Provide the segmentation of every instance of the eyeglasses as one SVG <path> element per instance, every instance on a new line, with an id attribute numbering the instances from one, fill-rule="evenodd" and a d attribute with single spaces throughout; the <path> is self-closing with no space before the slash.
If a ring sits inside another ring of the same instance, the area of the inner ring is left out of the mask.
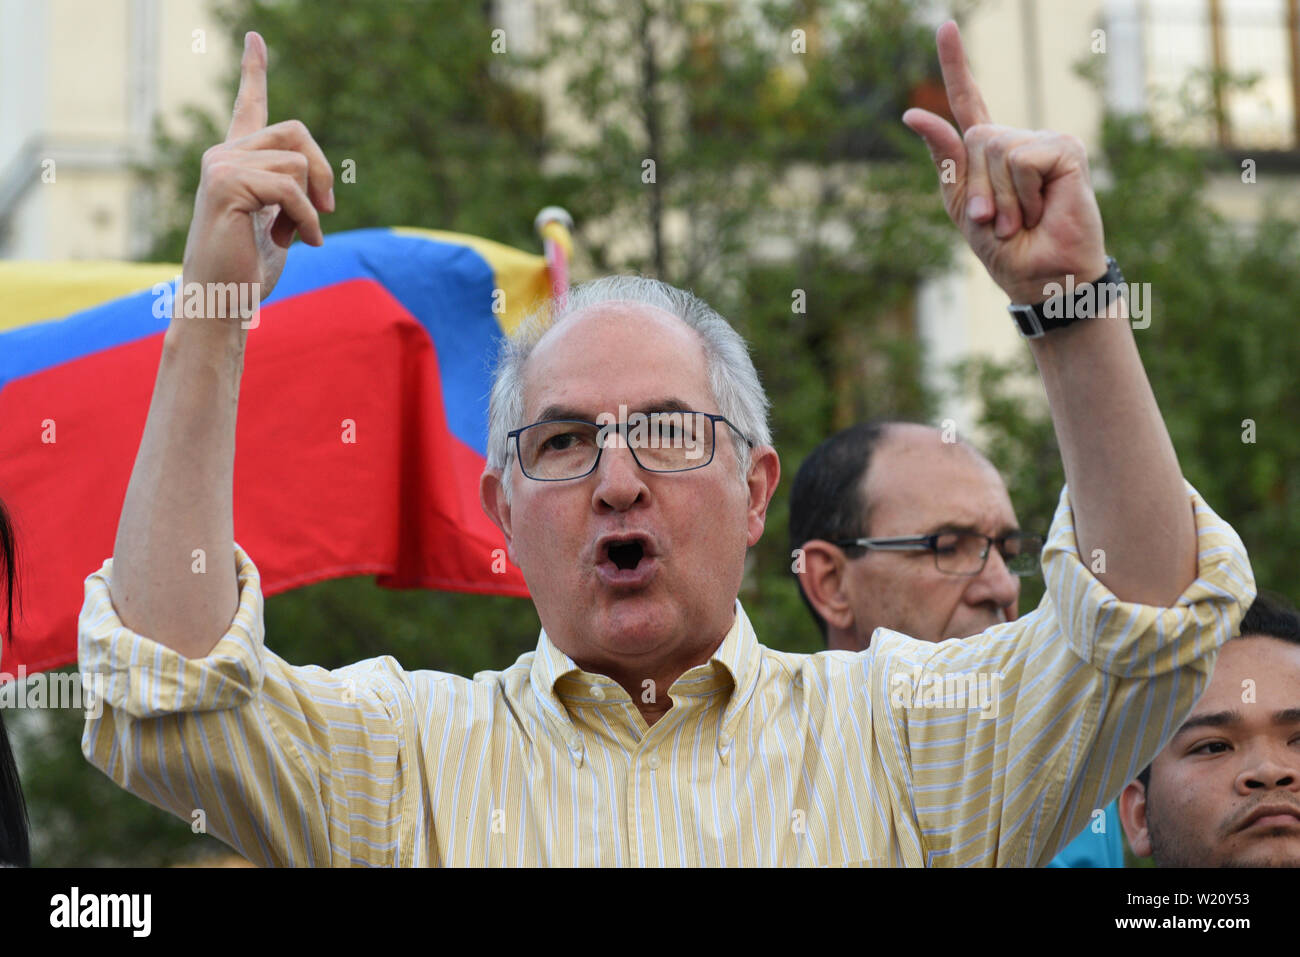
<path id="1" fill-rule="evenodd" d="M 885 551 L 932 551 L 938 571 L 949 574 L 973 576 L 982 573 L 992 546 L 996 546 L 1009 571 L 1022 578 L 1039 572 L 1043 537 L 1016 532 L 994 538 L 974 532 L 960 531 L 921 536 L 886 538 L 862 538 L 832 542 L 838 547 Z"/>
<path id="2" fill-rule="evenodd" d="M 572 419 L 544 420 L 509 432 L 506 438 L 514 440 L 521 470 L 527 478 L 538 481 L 564 481 L 583 477 L 594 471 L 605 447 L 628 447 L 639 467 L 651 472 L 680 472 L 706 467 L 713 459 L 716 448 L 716 422 L 726 423 L 751 449 L 754 445 L 737 427 L 720 414 L 683 411 L 632 413 L 625 422 L 598 423 Z"/>

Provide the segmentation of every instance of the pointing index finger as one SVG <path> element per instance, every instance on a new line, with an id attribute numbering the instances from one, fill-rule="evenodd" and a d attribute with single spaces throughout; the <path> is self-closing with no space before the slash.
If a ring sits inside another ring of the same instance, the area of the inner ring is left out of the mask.
<path id="1" fill-rule="evenodd" d="M 241 79 L 226 140 L 228 142 L 239 139 L 265 127 L 268 119 L 267 94 L 267 50 L 264 39 L 256 32 L 248 32 L 245 37 L 245 44 L 241 65 Z"/>
<path id="2" fill-rule="evenodd" d="M 938 55 L 950 107 L 962 133 L 974 125 L 991 123 L 991 117 L 971 72 L 964 51 L 959 30 L 955 22 L 949 20 L 939 28 L 937 35 Z"/>

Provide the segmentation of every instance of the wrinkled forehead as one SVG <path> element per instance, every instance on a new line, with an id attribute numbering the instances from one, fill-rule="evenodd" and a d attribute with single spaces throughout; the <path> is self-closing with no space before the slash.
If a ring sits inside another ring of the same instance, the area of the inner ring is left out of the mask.
<path id="1" fill-rule="evenodd" d="M 680 318 L 653 306 L 622 301 L 599 304 L 566 317 L 540 339 L 524 367 L 522 381 L 526 423 L 557 416 L 593 419 L 602 412 L 617 413 L 621 403 L 631 411 L 670 406 L 699 411 L 717 411 L 708 380 L 707 361 L 702 338 Z"/>

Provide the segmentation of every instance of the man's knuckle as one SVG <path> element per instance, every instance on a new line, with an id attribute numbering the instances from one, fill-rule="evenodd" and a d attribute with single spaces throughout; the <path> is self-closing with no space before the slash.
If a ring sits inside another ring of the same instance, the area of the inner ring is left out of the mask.
<path id="1" fill-rule="evenodd" d="M 997 153 L 1002 154 L 1009 152 L 1021 140 L 1022 136 L 1019 131 L 1011 130 L 1004 130 L 991 137 L 989 142 L 988 149 Z"/>
<path id="2" fill-rule="evenodd" d="M 1006 157 L 1008 164 L 1017 168 L 1023 168 L 1029 164 L 1032 154 L 1033 144 L 1025 143 L 1022 142 L 1011 147 L 1007 152 Z"/>
<path id="3" fill-rule="evenodd" d="M 966 130 L 964 137 L 965 142 L 968 148 L 972 147 L 986 151 L 991 145 L 995 144 L 1006 128 L 988 123 L 974 124 Z"/>
<path id="4" fill-rule="evenodd" d="M 239 169 L 235 164 L 228 162 L 223 159 L 215 159 L 204 171 L 203 177 L 210 186 L 220 188 L 224 187 L 232 183 L 238 175 Z"/>
<path id="5" fill-rule="evenodd" d="M 1059 147 L 1066 152 L 1078 155 L 1086 155 L 1086 148 L 1081 139 L 1073 134 L 1063 133 L 1055 134 L 1054 138 Z"/>

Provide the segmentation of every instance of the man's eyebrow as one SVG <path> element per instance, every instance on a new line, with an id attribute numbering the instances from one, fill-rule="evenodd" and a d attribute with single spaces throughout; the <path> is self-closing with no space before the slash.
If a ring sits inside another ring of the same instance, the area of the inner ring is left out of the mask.
<path id="1" fill-rule="evenodd" d="M 984 534 L 980 529 L 972 525 L 952 522 L 935 526 L 925 535 L 933 535 L 949 533 L 963 533 Z M 1020 527 L 1013 525 L 1001 527 L 996 537 L 1002 537 L 1008 535 L 1021 533 Z"/>
<path id="2" fill-rule="evenodd" d="M 1231 710 L 1218 712 L 1209 712 L 1193 716 L 1183 723 L 1175 735 L 1175 738 L 1200 727 L 1224 727 L 1240 723 L 1242 719 L 1240 712 Z"/>
<path id="3" fill-rule="evenodd" d="M 1196 715 L 1188 719 L 1180 728 L 1175 737 L 1201 727 L 1223 727 L 1240 723 L 1243 717 L 1239 712 L 1230 710 Z M 1300 724 L 1300 706 L 1275 712 L 1272 717 L 1272 722 L 1277 725 Z"/>
<path id="4" fill-rule="evenodd" d="M 650 412 L 675 412 L 698 411 L 683 401 L 674 397 L 666 397 L 652 400 L 639 406 L 635 411 Z"/>
<path id="5" fill-rule="evenodd" d="M 1276 724 L 1291 724 L 1300 723 L 1300 707 L 1294 707 L 1273 713 L 1273 722 Z"/>
<path id="6" fill-rule="evenodd" d="M 592 421 L 592 418 L 585 413 L 570 406 L 552 404 L 542 410 L 532 422 L 537 422 L 558 419 L 569 419 L 587 421 Z"/>
<path id="7" fill-rule="evenodd" d="M 652 399 L 628 409 L 628 413 L 673 412 L 696 411 L 680 399 L 673 397 L 664 397 Z M 537 422 L 555 419 L 573 419 L 594 422 L 596 416 L 567 405 L 551 404 L 541 410 L 533 421 Z M 617 406 L 610 409 L 601 411 L 617 417 L 619 410 Z"/>

